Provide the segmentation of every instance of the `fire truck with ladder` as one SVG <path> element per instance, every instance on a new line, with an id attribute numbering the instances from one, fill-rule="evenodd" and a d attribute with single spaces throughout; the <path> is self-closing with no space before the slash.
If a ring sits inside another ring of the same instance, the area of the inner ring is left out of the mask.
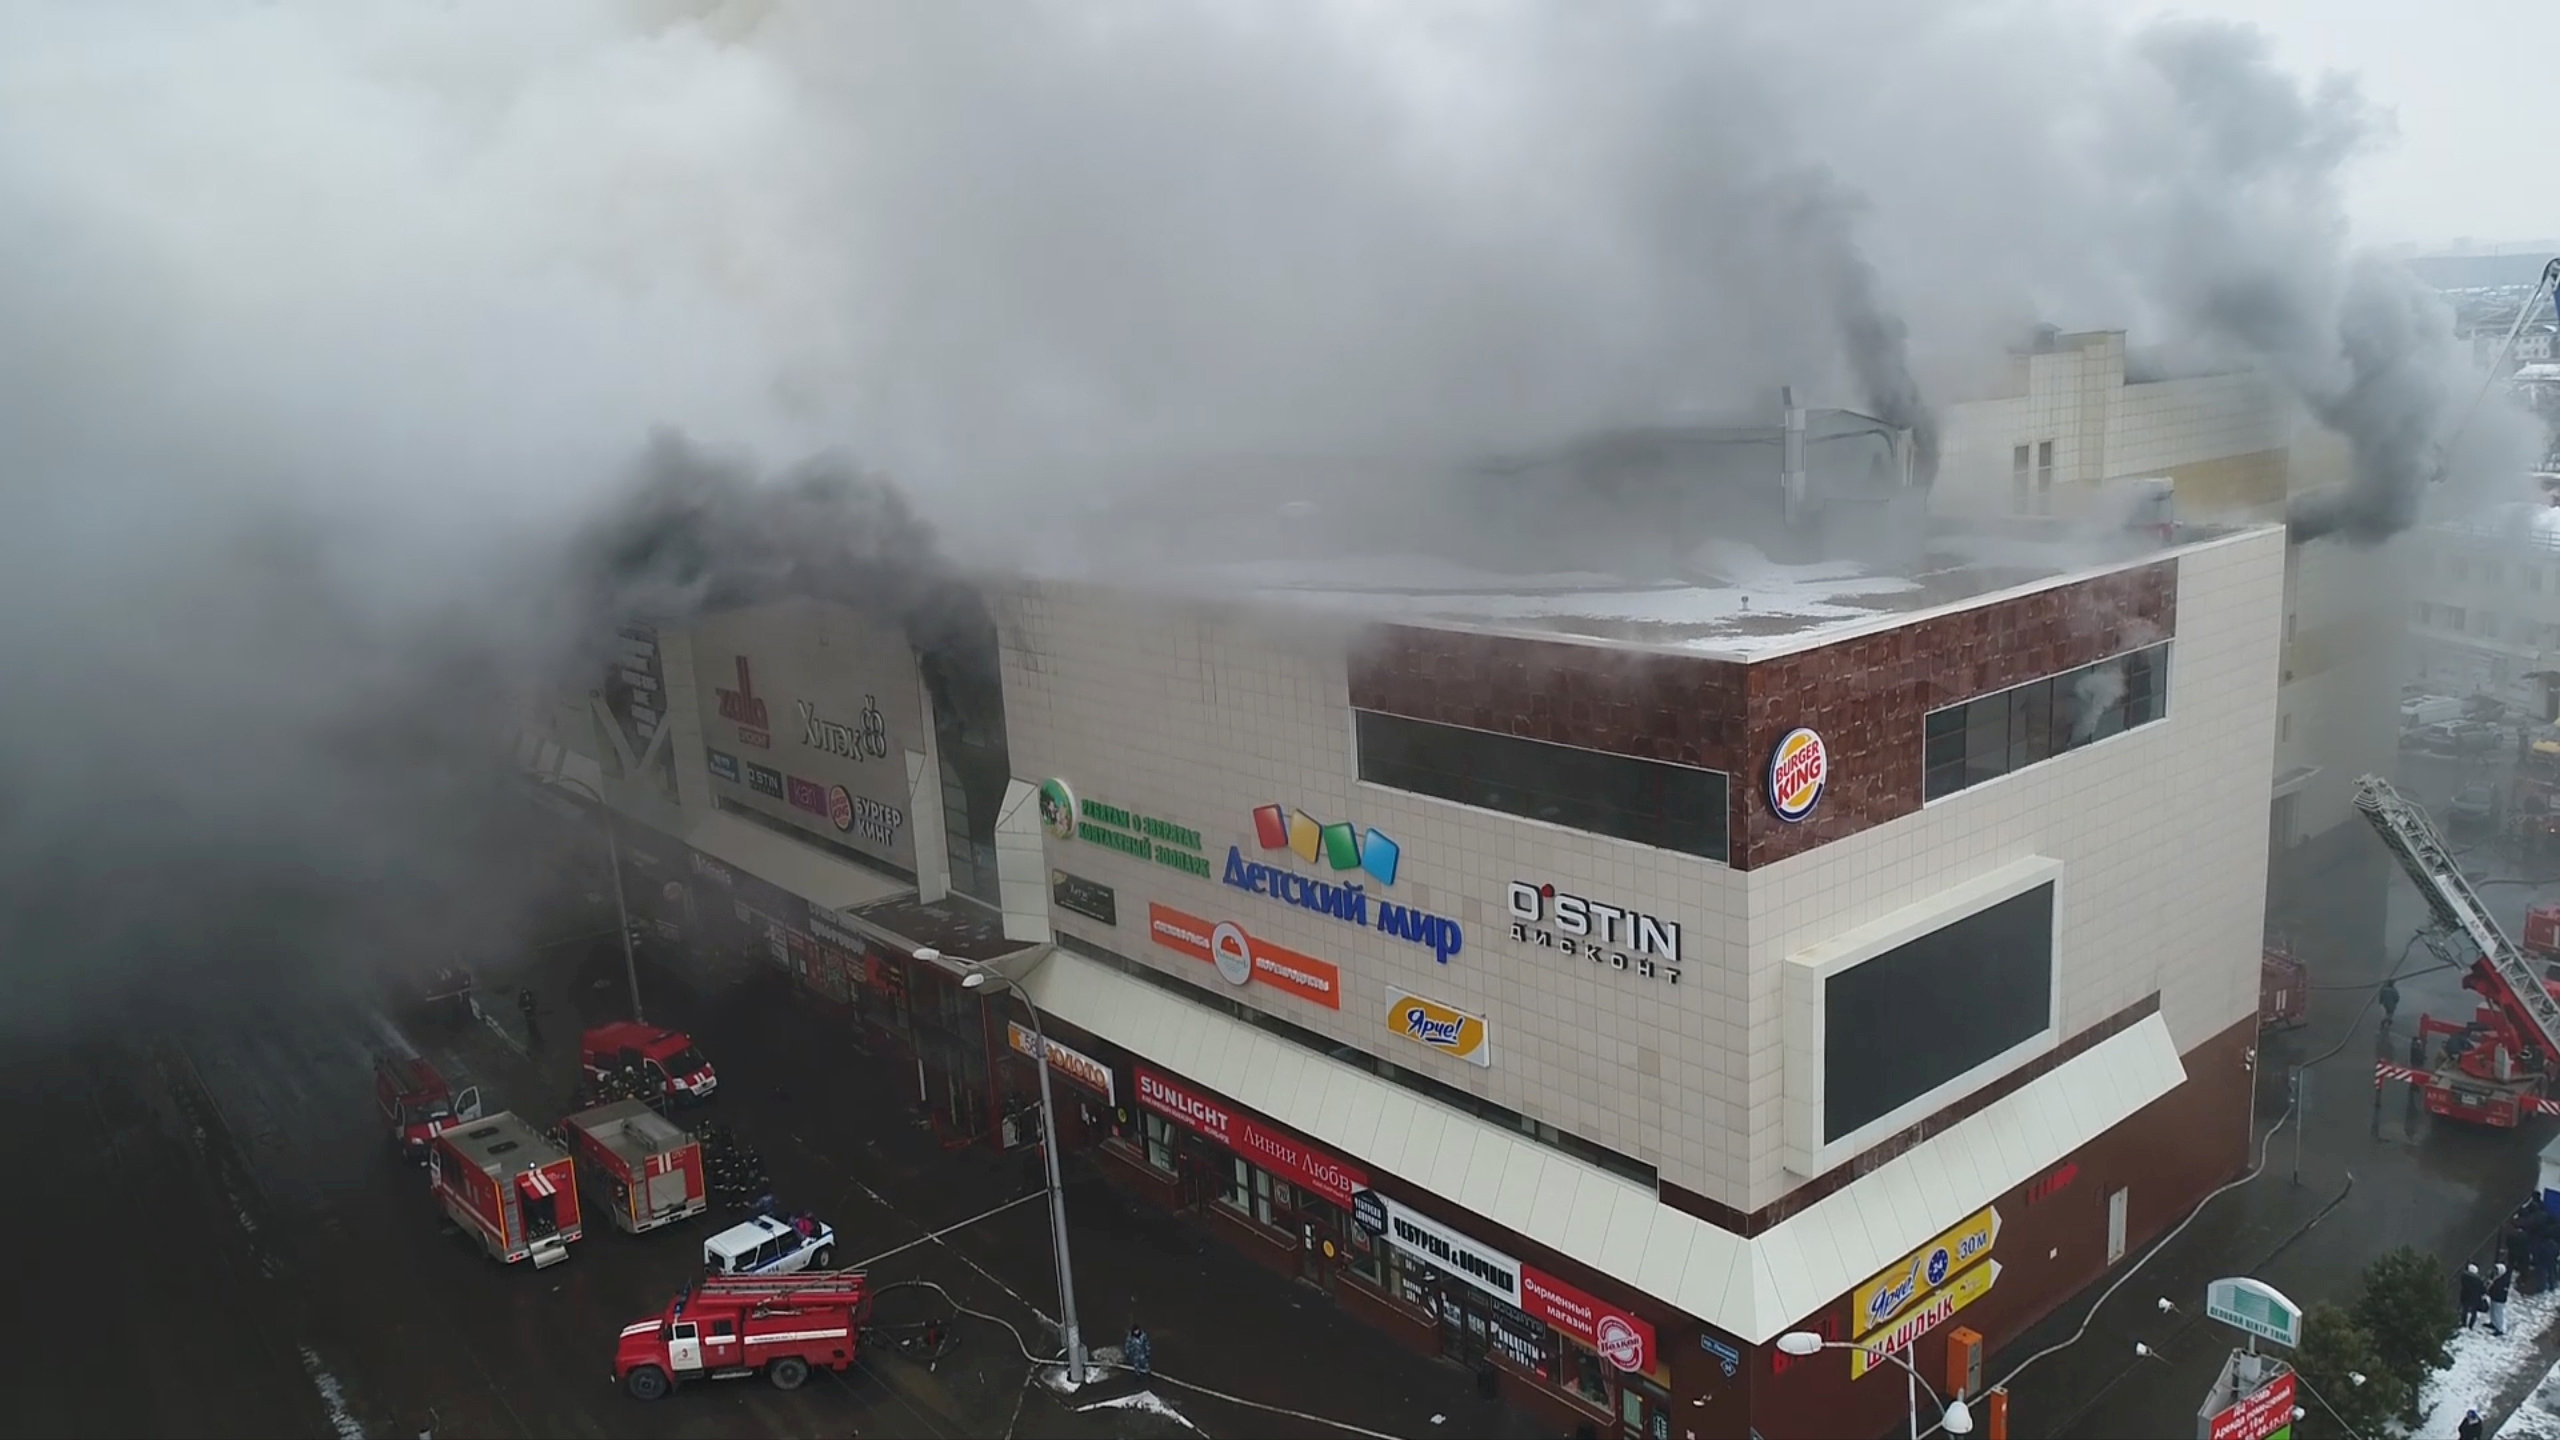
<path id="1" fill-rule="evenodd" d="M 864 1272 L 844 1271 L 775 1278 L 713 1275 L 679 1293 L 660 1316 L 623 1327 L 615 1350 L 614 1382 L 637 1400 L 661 1399 L 677 1384 L 691 1380 L 744 1378 L 762 1371 L 779 1390 L 797 1389 L 818 1366 L 841 1373 L 854 1363 L 861 1328 L 869 1317 L 869 1297 Z"/>
<path id="2" fill-rule="evenodd" d="M 2454 936 L 2457 931 L 2477 950 L 2461 983 L 2482 1001 L 2468 1024 L 2421 1015 L 2417 1032 L 2435 1061 L 2431 1069 L 2400 1064 L 2388 1055 L 2376 1063 L 2376 1088 L 2393 1079 L 2419 1087 L 2430 1114 L 2493 1128 L 2512 1128 L 2530 1114 L 2560 1115 L 2560 1100 L 2553 1099 L 2554 1055 L 2560 1055 L 2560 1000 L 2526 954 L 2499 929 L 2468 878 L 2463 875 L 2424 810 L 2376 776 L 2356 780 L 2354 803 L 2416 884 L 2437 922 L 2420 935 L 2428 949 L 2451 966 L 2465 963 Z"/>

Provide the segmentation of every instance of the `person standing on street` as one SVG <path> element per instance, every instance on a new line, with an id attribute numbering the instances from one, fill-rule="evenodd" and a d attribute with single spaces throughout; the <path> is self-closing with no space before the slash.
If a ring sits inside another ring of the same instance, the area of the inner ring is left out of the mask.
<path id="1" fill-rule="evenodd" d="M 2408 1084 L 2404 1116 L 2404 1135 L 2414 1139 L 2419 1125 L 2422 1112 L 2422 1081 L 2413 1081 Z M 2425 1070 L 2425 1042 L 2423 1032 L 2425 1018 L 2422 1014 L 2419 1033 L 2411 1035 L 2409 1049 L 2409 1065 L 2413 1071 L 2423 1074 Z"/>
<path id="2" fill-rule="evenodd" d="M 2534 1235 L 2529 1246 L 2534 1267 L 2536 1290 L 2546 1294 L 2553 1292 L 2556 1286 L 2560 1286 L 2560 1238 L 2547 1229 Z"/>
<path id="3" fill-rule="evenodd" d="M 2482 1440 L 2484 1429 L 2484 1422 L 2477 1408 L 2468 1409 L 2457 1430 L 2458 1440 Z"/>
<path id="4" fill-rule="evenodd" d="M 524 1024 L 528 1048 L 538 1048 L 542 1042 L 538 1018 L 538 1002 L 534 991 L 529 987 L 524 987 L 519 990 L 518 1004 Z"/>
<path id="5" fill-rule="evenodd" d="M 1150 1340 L 1141 1326 L 1133 1322 L 1124 1341 L 1124 1359 L 1134 1375 L 1142 1380 L 1150 1378 L 1152 1357 Z"/>
<path id="6" fill-rule="evenodd" d="M 2382 1011 L 2381 1033 L 2387 1036 L 2391 1030 L 2400 996 L 2395 983 L 2387 977 L 2376 994 Z"/>
<path id="7" fill-rule="evenodd" d="M 2487 1288 L 2476 1264 L 2469 1264 L 2460 1278 L 2460 1302 L 2462 1313 L 2462 1328 L 2470 1329 L 2485 1309 Z"/>
<path id="8" fill-rule="evenodd" d="M 2488 1315 L 2493 1335 L 2503 1337 L 2506 1332 L 2506 1314 L 2514 1273 L 2503 1263 L 2496 1266 L 2494 1275 L 2487 1288 Z"/>

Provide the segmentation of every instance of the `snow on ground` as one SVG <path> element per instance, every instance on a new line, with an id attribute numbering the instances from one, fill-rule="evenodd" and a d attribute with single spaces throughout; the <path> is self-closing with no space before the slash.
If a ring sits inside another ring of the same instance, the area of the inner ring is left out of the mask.
<path id="1" fill-rule="evenodd" d="M 2518 1409 L 2495 1433 L 2495 1440 L 2560 1440 L 2560 1365 L 2555 1365 Z"/>
<path id="2" fill-rule="evenodd" d="M 1169 1419 L 1195 1432 L 1199 1428 L 1179 1411 L 1152 1391 L 1140 1391 L 1078 1407 L 1078 1414 L 1105 1409 L 1129 1409 Z"/>
<path id="3" fill-rule="evenodd" d="M 2508 1329 L 2504 1337 L 2492 1335 L 2484 1320 L 2473 1328 L 2458 1330 L 2448 1347 L 2452 1364 L 2427 1378 L 2420 1390 L 2421 1423 L 2411 1432 L 2413 1440 L 2453 1440 L 2466 1409 L 2476 1407 L 2489 1416 L 2502 1393 L 2511 1393 L 2526 1374 L 2541 1367 L 2540 1342 L 2560 1313 L 2560 1294 L 2519 1295 L 2508 1307 Z"/>

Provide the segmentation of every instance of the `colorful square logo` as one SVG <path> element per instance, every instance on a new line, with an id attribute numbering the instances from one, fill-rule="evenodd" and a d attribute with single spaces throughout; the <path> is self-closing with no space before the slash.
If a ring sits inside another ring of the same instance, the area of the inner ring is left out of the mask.
<path id="1" fill-rule="evenodd" d="M 1288 850 L 1307 865 L 1323 864 L 1335 871 L 1363 870 L 1382 884 L 1394 885 L 1400 864 L 1401 847 L 1383 832 L 1371 826 L 1364 831 L 1349 822 L 1323 822 L 1304 811 L 1275 804 L 1258 807 L 1252 812 L 1257 842 L 1263 850 Z"/>

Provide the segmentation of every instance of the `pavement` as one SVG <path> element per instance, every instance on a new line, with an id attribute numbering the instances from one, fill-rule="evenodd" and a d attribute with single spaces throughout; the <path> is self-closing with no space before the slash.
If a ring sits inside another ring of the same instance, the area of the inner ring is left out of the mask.
<path id="1" fill-rule="evenodd" d="M 2404 1243 L 2437 1254 L 2455 1274 L 2466 1260 L 2484 1255 L 2507 1213 L 2536 1185 L 2538 1152 L 2556 1130 L 2548 1119 L 2506 1132 L 2475 1131 L 2410 1113 L 2403 1086 L 2388 1087 L 2376 1112 L 2371 1076 L 2382 1019 L 2371 999 L 2386 973 L 2404 976 L 2391 1047 L 2402 1054 L 2418 1013 L 2468 1016 L 2474 1001 L 2423 947 L 2408 946 L 2426 911 L 2416 889 L 2362 822 L 2354 821 L 2293 855 L 2271 890 L 2268 927 L 2309 963 L 2313 990 L 2307 1024 L 2262 1038 L 2256 1093 L 2259 1175 L 2206 1205 L 2176 1238 L 2136 1256 L 1985 1363 L 1991 1381 L 2011 1376 L 2013 1435 L 2135 1439 L 2193 1432 L 2198 1405 L 2239 1336 L 2201 1316 L 2204 1285 L 2220 1275 L 2254 1274 L 2303 1306 L 2351 1300 L 2363 1267 L 2379 1253 Z M 2519 935 L 2525 906 L 2560 891 L 2537 883 L 2560 871 L 2560 859 L 2530 864 L 2449 835 L 2502 927 Z M 2394 782 L 2441 815 L 2454 790 L 2476 778 L 2503 778 L 2505 763 L 2402 756 Z M 2284 1122 L 2291 1068 L 2300 1065 L 2311 1075 L 2300 1124 Z M 2504 1394 L 2491 1420 L 2524 1399 Z"/>
<path id="2" fill-rule="evenodd" d="M 640 979 L 651 1019 L 691 1031 L 723 1074 L 714 1112 L 762 1153 L 783 1201 L 833 1222 L 855 1258 L 897 1250 L 869 1267 L 880 1300 L 859 1365 L 786 1394 L 758 1381 L 695 1386 L 651 1406 L 623 1397 L 609 1375 L 613 1336 L 699 1274 L 698 1241 L 731 1218 L 719 1214 L 631 1237 L 594 1218 L 568 1263 L 543 1272 L 494 1264 L 442 1222 L 417 1170 L 394 1155 L 371 1110 L 371 1059 L 387 1020 L 368 988 L 330 994 L 261 982 L 245 968 L 227 991 L 167 995 L 124 1034 L 20 1051 L 0 1072 L 21 1101 L 19 1182 L 0 1193 L 21 1244 L 19 1296 L 69 1296 L 79 1323 L 26 1325 L 6 1356 L 11 1432 L 54 1435 L 869 1436 L 1533 1436 L 1546 1430 L 1476 1393 L 1472 1374 L 1392 1346 L 1316 1290 L 1261 1270 L 1182 1220 L 1137 1206 L 1079 1166 L 1065 1186 L 1086 1344 L 1105 1350 L 1136 1316 L 1153 1334 L 1156 1377 L 1144 1384 L 1114 1372 L 1071 1395 L 1039 1383 L 1025 1354 L 1056 1354 L 1054 1273 L 1045 1203 L 1032 1199 L 932 1242 L 908 1242 L 1039 1190 L 1025 1156 L 942 1150 L 905 1101 L 913 1083 L 863 1053 L 848 1027 L 807 1013 L 770 972 L 715 993 L 696 993 L 673 968 L 645 963 Z M 542 1043 L 528 1046 L 511 1004 L 493 1025 L 391 1027 L 490 1101 L 548 1124 L 567 1109 L 581 1024 L 628 1013 L 619 950 L 608 935 L 483 970 L 483 993 L 510 997 L 528 982 L 542 996 Z M 946 1350 L 930 1358 L 899 1344 L 957 1305 Z M 590 917 L 551 916 L 555 932 L 594 935 Z"/>

